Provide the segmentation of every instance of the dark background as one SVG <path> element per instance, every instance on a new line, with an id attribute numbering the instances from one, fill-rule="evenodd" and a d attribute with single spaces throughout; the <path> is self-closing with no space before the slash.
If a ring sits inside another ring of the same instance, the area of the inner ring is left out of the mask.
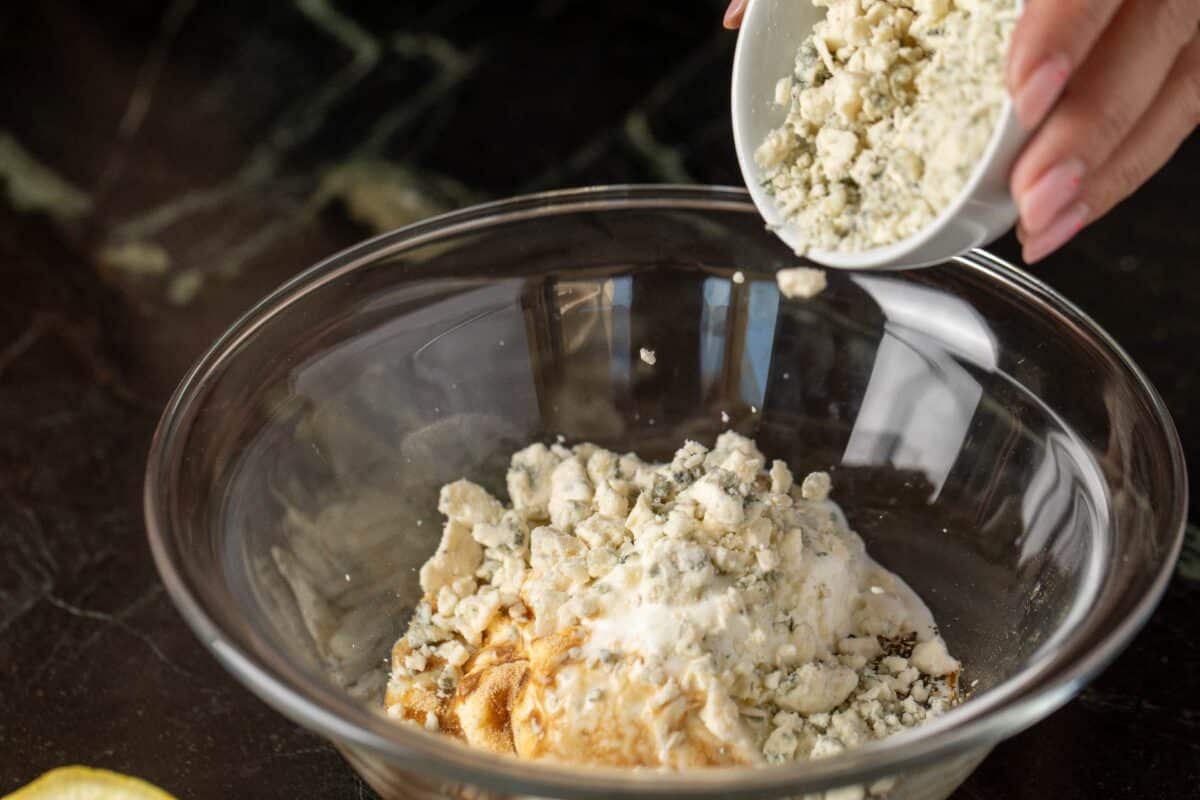
<path id="1" fill-rule="evenodd" d="M 5 5 L 0 14 L 0 794 L 64 763 L 84 763 L 138 774 L 185 798 L 372 797 L 331 747 L 275 715 L 225 674 L 187 629 L 163 592 L 146 547 L 139 503 L 143 460 L 158 413 L 185 368 L 228 323 L 283 278 L 358 239 L 465 203 L 547 188 L 614 182 L 738 182 L 726 99 L 733 37 L 720 29 L 720 2 L 607 0 L 352 2 L 338 0 L 226 3 L 198 0 L 95 3 L 54 1 Z M 996 750 L 955 798 L 1160 798 L 1196 796 L 1200 776 L 1200 530 L 1191 527 L 1184 557 L 1158 614 L 1117 663 L 1066 708 Z M 1194 476 L 1200 473 L 1200 321 L 1200 234 L 1193 202 L 1200 185 L 1200 144 L 1195 137 L 1141 193 L 1034 271 L 1093 315 L 1149 373 L 1175 415 Z M 994 246 L 1007 259 L 1020 255 L 1011 237 Z"/>

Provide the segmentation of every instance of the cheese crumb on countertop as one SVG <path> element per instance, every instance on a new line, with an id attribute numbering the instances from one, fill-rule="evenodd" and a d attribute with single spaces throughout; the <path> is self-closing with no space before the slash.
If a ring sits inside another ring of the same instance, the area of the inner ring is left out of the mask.
<path id="1" fill-rule="evenodd" d="M 989 143 L 1005 100 L 1003 72 L 1009 41 L 1018 16 L 1015 0 L 810 0 L 829 9 L 799 48 L 793 74 L 778 81 L 774 101 L 788 110 L 785 122 L 766 137 L 754 154 L 765 175 L 764 186 L 802 237 L 798 250 L 861 251 L 900 241 L 924 229 L 958 196 Z"/>
<path id="2" fill-rule="evenodd" d="M 664 465 L 590 445 L 532 445 L 513 455 L 507 478 L 510 507 L 467 480 L 444 486 L 438 508 L 447 518 L 442 543 L 420 574 L 424 597 L 395 648 L 385 702 L 387 715 L 451 735 L 491 752 L 583 763 L 677 769 L 713 765 L 755 765 L 824 757 L 919 724 L 958 703 L 958 662 L 950 656 L 927 608 L 902 580 L 873 562 L 833 501 L 829 474 L 816 471 L 797 481 L 784 461 L 769 461 L 747 437 L 728 431 L 710 449 L 690 440 Z"/>

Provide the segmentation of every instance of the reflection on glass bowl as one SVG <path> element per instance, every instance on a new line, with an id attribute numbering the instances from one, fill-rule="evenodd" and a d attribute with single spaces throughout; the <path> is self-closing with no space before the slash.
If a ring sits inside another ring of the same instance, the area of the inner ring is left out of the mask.
<path id="1" fill-rule="evenodd" d="M 830 274 L 829 289 L 808 303 L 780 300 L 772 274 L 796 260 L 762 225 L 743 191 L 716 188 L 618 187 L 532 196 L 459 212 L 372 240 L 316 266 L 263 301 L 218 342 L 184 381 L 163 417 L 147 468 L 146 503 L 151 545 L 170 593 L 200 637 L 238 678 L 286 715 L 334 740 L 356 768 L 386 797 L 686 797 L 785 796 L 886 787 L 890 798 L 946 798 L 994 745 L 1060 706 L 1126 645 L 1159 598 L 1181 541 L 1187 492 L 1180 446 L 1162 402 L 1133 364 L 1095 324 L 1042 284 L 981 252 L 925 271 L 884 275 Z M 830 468 L 840 503 L 878 561 L 904 578 L 930 606 L 952 651 L 964 660 L 972 699 L 928 726 L 831 758 L 788 766 L 663 774 L 530 764 L 471 750 L 446 737 L 390 722 L 379 711 L 388 653 L 420 595 L 416 571 L 437 546 L 439 485 L 466 476 L 502 497 L 506 456 L 531 441 L 567 437 L 663 459 L 686 437 L 709 443 L 727 426 L 745 433 L 798 473 Z M 653 369 L 638 360 L 642 346 L 656 351 Z"/>

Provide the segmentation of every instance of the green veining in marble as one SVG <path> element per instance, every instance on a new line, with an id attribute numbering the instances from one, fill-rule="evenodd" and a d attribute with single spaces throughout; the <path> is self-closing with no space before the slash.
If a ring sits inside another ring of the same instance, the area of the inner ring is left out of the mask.
<path id="1" fill-rule="evenodd" d="M 47 213 L 59 222 L 67 222 L 87 216 L 92 211 L 92 201 L 84 192 L 74 186 L 36 159 L 7 131 L 0 130 L 0 179 L 7 202 L 19 212 L 40 212 Z"/>
<path id="2" fill-rule="evenodd" d="M 97 252 L 97 260 L 104 267 L 132 275 L 151 276 L 163 275 L 169 271 L 171 263 L 170 255 L 162 246 L 154 242 L 141 240 L 128 240 L 105 245 Z"/>
<path id="3" fill-rule="evenodd" d="M 1186 528 L 1182 549 L 1177 567 L 1178 575 L 1186 580 L 1200 582 L 1200 526 L 1190 525 Z"/>
<path id="4" fill-rule="evenodd" d="M 286 114 L 281 125 L 274 130 L 270 138 L 271 147 L 285 152 L 309 136 L 323 124 L 329 111 L 341 97 L 373 70 L 380 58 L 381 45 L 372 35 L 358 25 L 349 17 L 341 13 L 327 0 L 296 0 L 296 7 L 323 33 L 336 40 L 351 53 L 351 61 L 322 84 L 313 95 L 305 98 Z"/>
<path id="5" fill-rule="evenodd" d="M 351 61 L 308 94 L 295 101 L 234 176 L 216 185 L 186 193 L 126 221 L 115 229 L 117 239 L 139 239 L 152 236 L 193 215 L 214 209 L 239 196 L 264 185 L 277 174 L 283 156 L 318 130 L 337 101 L 374 69 L 382 49 L 377 41 L 348 17 L 343 15 L 327 0 L 296 0 L 295 6 L 321 31 L 351 51 Z"/>
<path id="6" fill-rule="evenodd" d="M 447 96 L 451 90 L 472 73 L 482 58 L 479 54 L 464 52 L 442 37 L 430 34 L 397 33 L 390 44 L 394 52 L 409 59 L 426 59 L 436 68 L 436 73 L 426 85 L 402 101 L 393 109 L 380 115 L 355 153 L 372 154 L 381 152 L 392 135 L 401 128 L 428 113 L 429 106 Z"/>
<path id="7" fill-rule="evenodd" d="M 186 192 L 117 224 L 102 253 L 113 268 L 146 274 L 167 266 L 160 274 L 176 269 L 166 282 L 166 300 L 175 305 L 190 304 L 212 277 L 234 279 L 246 265 L 304 225 L 331 202 L 340 202 L 351 218 L 375 232 L 389 230 L 478 199 L 464 187 L 448 179 L 389 161 L 383 153 L 392 136 L 409 126 L 425 124 L 431 106 L 444 101 L 455 86 L 472 73 L 480 54 L 462 51 L 446 39 L 429 33 L 398 32 L 384 42 L 342 12 L 332 0 L 294 0 L 293 7 L 321 32 L 351 54 L 348 63 L 293 101 L 235 173 L 216 184 Z M 333 164 L 294 177 L 299 185 L 309 184 L 305 202 L 279 205 L 281 215 L 250 231 L 218 227 L 184 254 L 160 252 L 128 242 L 149 244 L 176 225 L 230 205 L 249 202 L 278 179 L 288 156 L 329 122 L 341 99 L 378 68 L 387 52 L 405 59 L 427 61 L 434 69 L 434 75 L 415 94 L 396 98 L 396 105 L 380 114 L 366 135 Z"/>
<path id="8" fill-rule="evenodd" d="M 286 216 L 272 221 L 250 234 L 221 249 L 219 258 L 215 260 L 215 271 L 220 278 L 230 281 L 241 274 L 242 268 L 280 239 L 306 222 L 306 218 L 294 216 Z"/>
<path id="9" fill-rule="evenodd" d="M 139 130 L 148 112 L 155 88 L 173 42 L 185 22 L 197 5 L 198 0 L 173 0 L 162 17 L 158 33 L 138 71 L 137 77 L 118 127 L 118 136 L 123 139 L 129 139 Z"/>
<path id="10" fill-rule="evenodd" d="M 469 192 L 459 184 L 449 179 L 421 174 L 403 165 L 371 159 L 356 159 L 337 166 L 326 173 L 314 198 L 314 205 L 321 206 L 335 199 L 343 203 L 348 214 L 356 221 L 375 232 L 388 231 L 446 211 L 471 200 Z"/>
<path id="11" fill-rule="evenodd" d="M 167 284 L 167 301 L 176 306 L 185 306 L 191 303 L 200 292 L 205 282 L 205 276 L 193 268 L 181 272 L 173 277 Z"/>
<path id="12" fill-rule="evenodd" d="M 683 165 L 683 160 L 679 150 L 659 142 L 653 134 L 647 117 L 644 112 L 636 111 L 629 114 L 625 120 L 624 131 L 628 140 L 657 178 L 670 183 L 694 183 L 695 179 L 690 175 Z"/>

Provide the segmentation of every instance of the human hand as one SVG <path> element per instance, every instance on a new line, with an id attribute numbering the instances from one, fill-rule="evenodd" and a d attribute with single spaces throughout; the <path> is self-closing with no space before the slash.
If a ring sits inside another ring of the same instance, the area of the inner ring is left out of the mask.
<path id="1" fill-rule="evenodd" d="M 1014 166 L 1009 183 L 1021 215 L 1017 231 L 1026 263 L 1034 263 L 1060 248 L 1082 228 L 1102 216 L 1157 172 L 1200 122 L 1200 0 L 1028 0 L 1013 37 L 1005 78 L 1019 120 L 1033 135 Z"/>
<path id="2" fill-rule="evenodd" d="M 1021 215 L 1017 230 L 1026 263 L 1034 263 L 1060 248 L 1085 226 L 1101 217 L 1159 170 L 1200 122 L 1200 0 L 1028 0 L 1013 36 L 1006 72 L 1006 84 L 1023 127 L 1034 132 L 1011 173 L 1010 187 Z M 740 26 L 748 0 L 732 0 L 723 22 L 730 29 Z"/>

